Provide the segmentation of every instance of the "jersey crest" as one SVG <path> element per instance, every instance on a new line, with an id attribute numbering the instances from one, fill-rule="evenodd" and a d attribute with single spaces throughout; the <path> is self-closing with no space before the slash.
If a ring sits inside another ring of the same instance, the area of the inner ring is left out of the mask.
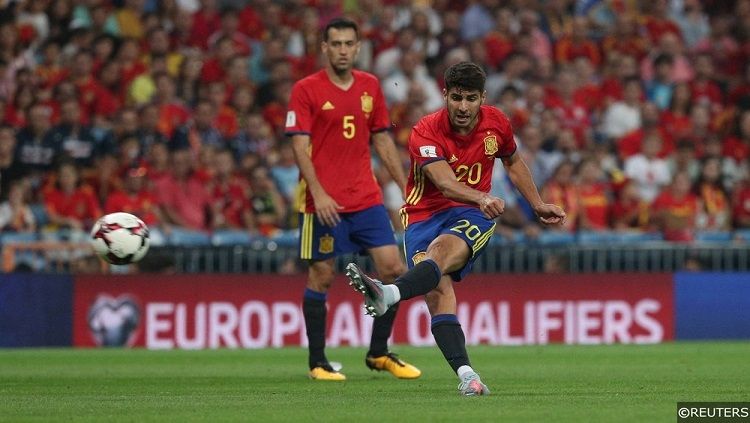
<path id="1" fill-rule="evenodd" d="M 363 112 L 367 114 L 371 113 L 373 110 L 373 97 L 371 96 L 366 92 L 364 92 L 364 93 L 361 97 L 361 107 Z"/>
<path id="2" fill-rule="evenodd" d="M 497 154 L 498 149 L 498 145 L 496 136 L 492 135 L 487 136 L 483 139 L 484 143 L 485 155 L 490 155 L 494 156 L 496 152 Z"/>
<path id="3" fill-rule="evenodd" d="M 319 253 L 324 254 L 329 254 L 333 252 L 334 246 L 334 237 L 328 234 L 327 234 L 319 238 Z"/>

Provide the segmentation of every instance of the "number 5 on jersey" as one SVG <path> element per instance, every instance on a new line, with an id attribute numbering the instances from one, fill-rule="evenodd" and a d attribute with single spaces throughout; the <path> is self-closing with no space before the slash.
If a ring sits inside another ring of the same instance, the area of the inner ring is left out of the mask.
<path id="1" fill-rule="evenodd" d="M 354 122 L 355 115 L 345 115 L 343 118 L 343 137 L 350 140 L 350 139 L 354 138 L 356 132 L 356 128 Z"/>

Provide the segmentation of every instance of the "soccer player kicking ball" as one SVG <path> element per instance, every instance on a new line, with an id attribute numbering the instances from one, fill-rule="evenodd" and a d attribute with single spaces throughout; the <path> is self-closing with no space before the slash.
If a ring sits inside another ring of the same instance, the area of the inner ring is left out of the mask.
<path id="1" fill-rule="evenodd" d="M 446 108 L 422 118 L 413 129 L 409 141 L 411 168 L 407 188 L 406 205 L 400 210 L 405 229 L 406 256 L 410 269 L 389 286 L 367 276 L 353 262 L 347 266 L 347 274 L 353 287 L 364 294 L 366 312 L 373 316 L 381 316 L 401 301 L 423 294 L 431 316 L 431 329 L 436 342 L 449 364 L 459 377 L 458 391 L 468 396 L 489 394 L 489 390 L 472 368 L 466 351 L 464 334 L 456 316 L 456 299 L 452 284 L 463 279 L 492 236 L 496 218 L 504 212 L 504 201 L 489 194 L 494 159 L 501 158 L 513 183 L 530 203 L 543 224 L 558 224 L 564 221 L 565 213 L 559 206 L 543 203 L 527 166 L 517 153 L 509 119 L 498 109 L 485 105 L 485 72 L 474 63 L 462 62 L 449 67 L 445 73 L 445 93 Z"/>
<path id="2" fill-rule="evenodd" d="M 379 276 L 389 283 L 406 270 L 397 247 L 389 217 L 383 205 L 382 194 L 371 169 L 371 142 L 383 164 L 403 191 L 406 179 L 398 153 L 388 131 L 390 124 L 379 82 L 374 75 L 352 69 L 360 44 L 357 27 L 352 21 L 336 18 L 328 24 L 323 33 L 322 49 L 327 59 L 326 68 L 297 82 L 292 90 L 286 122 L 286 134 L 291 137 L 302 181 L 300 204 L 300 258 L 309 262 L 308 282 L 303 299 L 303 311 L 308 339 L 310 378 L 317 380 L 342 381 L 346 377 L 330 364 L 325 354 L 326 308 L 327 292 L 334 278 L 334 257 L 345 253 L 366 250 L 372 258 Z M 420 376 L 420 370 L 388 351 L 387 341 L 391 333 L 397 307 L 391 307 L 374 320 L 370 348 L 364 362 L 370 369 L 389 372 L 398 378 L 413 379 Z"/>

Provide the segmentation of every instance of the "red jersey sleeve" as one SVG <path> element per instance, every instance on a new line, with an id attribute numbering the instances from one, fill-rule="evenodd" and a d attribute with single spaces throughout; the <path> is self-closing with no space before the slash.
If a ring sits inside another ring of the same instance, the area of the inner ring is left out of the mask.
<path id="1" fill-rule="evenodd" d="M 438 160 L 446 160 L 446 154 L 443 145 L 439 142 L 434 130 L 430 130 L 429 123 L 419 122 L 421 123 L 414 127 L 411 133 L 408 144 L 409 151 L 412 158 L 420 167 Z"/>
<path id="2" fill-rule="evenodd" d="M 299 134 L 310 135 L 312 126 L 312 110 L 311 103 L 308 92 L 303 85 L 298 82 L 293 87 L 286 116 L 285 133 L 288 136 Z"/>
<path id="3" fill-rule="evenodd" d="M 385 98 L 379 85 L 376 85 L 376 90 L 374 98 L 374 108 L 373 113 L 370 119 L 370 131 L 374 133 L 384 131 L 390 129 L 390 123 L 389 114 L 385 102 Z"/>

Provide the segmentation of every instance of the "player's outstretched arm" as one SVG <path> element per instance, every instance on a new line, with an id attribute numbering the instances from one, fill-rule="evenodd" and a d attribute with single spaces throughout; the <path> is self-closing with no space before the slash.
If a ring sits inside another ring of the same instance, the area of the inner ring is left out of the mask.
<path id="1" fill-rule="evenodd" d="M 398 151 L 392 138 L 386 130 L 372 134 L 373 145 L 378 155 L 391 176 L 400 188 L 402 193 L 405 193 L 406 187 L 406 178 L 403 166 Z"/>
<path id="2" fill-rule="evenodd" d="M 511 180 L 525 198 L 530 204 L 542 223 L 547 224 L 561 224 L 564 220 L 566 215 L 562 208 L 553 204 L 548 204 L 543 202 L 534 181 L 530 171 L 520 155 L 515 153 L 509 157 L 502 159 L 505 167 Z"/>
<path id="3" fill-rule="evenodd" d="M 302 176 L 306 182 L 309 188 L 314 201 L 317 216 L 320 222 L 329 226 L 334 226 L 339 223 L 340 219 L 338 212 L 342 207 L 331 197 L 327 193 L 318 180 L 312 161 L 309 155 L 310 136 L 298 134 L 292 136 L 292 144 L 296 162 Z"/>
<path id="4" fill-rule="evenodd" d="M 488 218 L 493 219 L 501 215 L 504 211 L 504 200 L 490 195 L 484 192 L 476 190 L 456 180 L 456 175 L 449 165 L 443 159 L 426 164 L 421 168 L 424 173 L 445 197 L 455 201 L 478 205 L 480 209 Z"/>

